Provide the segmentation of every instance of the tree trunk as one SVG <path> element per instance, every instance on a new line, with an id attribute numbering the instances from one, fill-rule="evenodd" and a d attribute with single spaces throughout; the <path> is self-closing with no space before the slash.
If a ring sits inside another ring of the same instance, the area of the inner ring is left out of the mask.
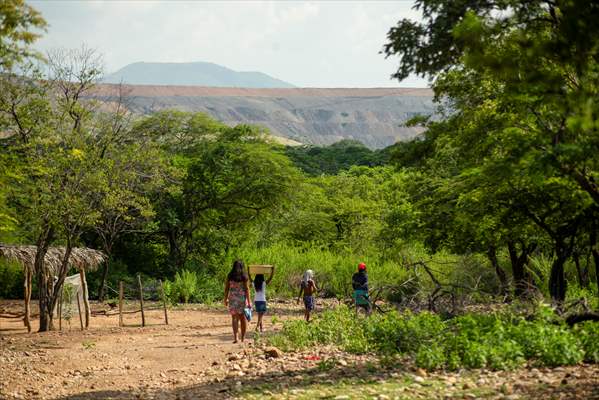
<path id="1" fill-rule="evenodd" d="M 39 332 L 54 330 L 53 321 L 53 312 L 65 279 L 68 272 L 68 262 L 72 249 L 71 241 L 67 239 L 64 256 L 58 271 L 56 271 L 56 281 L 53 281 L 55 277 L 52 270 L 44 264 L 42 259 L 41 268 L 37 269 L 38 273 L 39 299 L 40 325 Z M 36 256 L 36 265 L 37 263 L 37 254 Z"/>
<path id="2" fill-rule="evenodd" d="M 104 301 L 105 289 L 109 265 L 109 264 L 111 257 L 109 253 L 107 253 L 107 257 L 103 264 L 102 276 L 99 287 L 98 292 L 98 301 L 102 302 Z"/>
<path id="3" fill-rule="evenodd" d="M 32 281 L 32 275 L 33 273 L 32 268 L 34 267 L 29 265 L 25 267 L 25 280 L 24 284 L 25 288 L 25 310 L 24 323 L 28 330 L 28 332 L 31 332 L 31 323 L 30 319 L 31 309 L 31 303 Z"/>
<path id="4" fill-rule="evenodd" d="M 534 243 L 529 246 L 521 244 L 521 253 L 519 256 L 515 243 L 510 241 L 508 244 L 508 250 L 512 267 L 512 272 L 514 280 L 514 294 L 518 297 L 525 297 L 531 289 L 536 287 L 536 286 L 530 275 L 526 270 L 526 266 L 528 262 L 528 258 L 531 252 L 537 247 Z"/>
<path id="5" fill-rule="evenodd" d="M 564 270 L 564 265 L 568 258 L 571 252 L 571 247 L 566 244 L 564 239 L 556 239 L 555 248 L 556 256 L 551 268 L 551 272 L 549 282 L 549 290 L 552 300 L 559 304 L 564 303 L 566 292 L 566 284 Z"/>
<path id="6" fill-rule="evenodd" d="M 591 228 L 590 238 L 590 242 L 591 254 L 592 254 L 595 266 L 596 279 L 596 283 L 598 288 L 598 295 L 599 293 L 599 248 L 597 244 L 597 227 L 594 222 Z"/>
<path id="7" fill-rule="evenodd" d="M 578 252 L 574 252 L 573 257 L 575 264 L 577 272 L 578 281 L 581 288 L 588 288 L 589 284 L 588 268 L 588 264 L 584 267 L 581 266 L 580 259 L 580 255 Z"/>
<path id="8" fill-rule="evenodd" d="M 45 264 L 44 260 L 50 244 L 53 238 L 53 228 L 46 226 L 38 238 L 36 245 L 37 245 L 37 249 L 34 264 L 34 270 L 36 274 L 38 283 L 39 315 L 40 315 L 39 328 L 38 332 L 44 332 L 52 329 L 52 310 L 48 311 L 48 304 L 49 298 L 48 294 L 49 288 L 52 285 L 53 281 L 49 268 Z"/>
<path id="9" fill-rule="evenodd" d="M 175 271 L 179 270 L 182 266 L 182 260 L 181 251 L 178 240 L 176 229 L 173 228 L 168 231 L 167 235 L 169 243 L 169 257 L 171 264 L 174 268 Z"/>
<path id="10" fill-rule="evenodd" d="M 501 295 L 507 298 L 509 294 L 509 285 L 506 273 L 500 266 L 497 257 L 497 252 L 495 246 L 489 246 L 487 253 L 488 258 L 495 271 L 496 274 L 500 282 L 500 287 Z"/>

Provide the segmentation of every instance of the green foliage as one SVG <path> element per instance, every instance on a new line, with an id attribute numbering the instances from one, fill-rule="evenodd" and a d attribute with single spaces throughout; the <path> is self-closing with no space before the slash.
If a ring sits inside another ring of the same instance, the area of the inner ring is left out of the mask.
<path id="1" fill-rule="evenodd" d="M 19 62 L 33 54 L 29 47 L 33 42 L 39 38 L 40 34 L 34 31 L 46 28 L 46 21 L 42 18 L 41 14 L 32 7 L 26 4 L 24 0 L 3 0 L 0 4 L 0 45 L 0 72 L 4 72 L 11 69 L 15 62 Z"/>
<path id="2" fill-rule="evenodd" d="M 346 139 L 325 147 L 313 146 L 287 146 L 284 153 L 291 159 L 298 168 L 309 175 L 318 176 L 322 174 L 334 175 L 344 170 L 348 170 L 353 166 L 379 166 L 385 164 L 387 160 L 387 155 L 385 151 L 380 150 L 374 151 L 369 149 L 360 142 Z"/>
<path id="3" fill-rule="evenodd" d="M 582 345 L 584 352 L 584 362 L 599 363 L 599 326 L 596 322 L 586 321 L 576 326 L 574 330 Z"/>
<path id="4" fill-rule="evenodd" d="M 292 296 L 297 295 L 302 274 L 307 269 L 313 269 L 318 287 L 322 290 L 320 295 L 324 296 L 344 298 L 349 297 L 351 289 L 351 278 L 359 262 L 364 262 L 368 265 L 369 279 L 373 286 L 394 284 L 399 285 L 409 278 L 409 272 L 396 262 L 379 260 L 376 255 L 366 256 L 351 253 L 335 252 L 314 246 L 292 246 L 280 243 L 268 247 L 260 248 L 245 246 L 239 249 L 225 265 L 229 265 L 237 257 L 243 259 L 247 265 L 252 264 L 269 264 L 276 265 L 276 275 L 269 287 L 269 293 L 275 296 Z"/>
<path id="5" fill-rule="evenodd" d="M 19 299 L 23 297 L 24 293 L 23 284 L 24 286 L 24 275 L 22 266 L 18 263 L 7 261 L 0 259 L 0 299 Z"/>
<path id="6" fill-rule="evenodd" d="M 336 345 L 347 351 L 358 353 L 373 351 L 387 357 L 397 354 L 406 354 L 412 357 L 418 366 L 428 369 L 488 368 L 498 370 L 518 368 L 527 360 L 535 365 L 544 366 L 573 365 L 585 360 L 595 362 L 598 354 L 599 332 L 595 324 L 589 323 L 573 328 L 553 323 L 542 318 L 529 321 L 514 314 L 469 314 L 444 321 L 437 315 L 428 313 L 412 314 L 389 313 L 384 315 L 374 315 L 367 319 L 357 318 L 353 312 L 344 307 L 317 314 L 312 324 L 306 324 L 302 321 L 289 321 L 285 323 L 282 332 L 267 339 L 273 344 L 286 350 L 303 348 L 319 344 Z"/>
<path id="7" fill-rule="evenodd" d="M 173 284 L 173 290 L 176 295 L 179 299 L 185 303 L 188 303 L 190 299 L 196 295 L 198 288 L 198 277 L 194 272 L 186 270 L 181 271 L 176 273 Z"/>
<path id="8" fill-rule="evenodd" d="M 190 270 L 184 269 L 176 273 L 173 281 L 165 280 L 164 285 L 165 295 L 170 302 L 174 304 L 181 302 L 186 303 L 191 302 L 211 304 L 218 300 L 222 299 L 224 285 L 224 281 L 211 274 L 204 272 L 197 272 Z"/>

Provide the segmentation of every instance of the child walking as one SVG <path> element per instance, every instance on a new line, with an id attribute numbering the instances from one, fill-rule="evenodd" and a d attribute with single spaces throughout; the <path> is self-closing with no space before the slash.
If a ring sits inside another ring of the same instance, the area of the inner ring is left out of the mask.
<path id="1" fill-rule="evenodd" d="M 300 291 L 298 295 L 297 303 L 298 304 L 303 292 L 303 300 L 305 308 L 304 314 L 306 322 L 310 322 L 310 314 L 314 309 L 314 295 L 318 289 L 314 280 L 314 272 L 308 269 L 304 272 L 301 283 L 300 287 Z"/>
<path id="2" fill-rule="evenodd" d="M 265 282 L 265 278 L 263 274 L 258 274 L 252 279 L 251 275 L 248 267 L 248 273 L 252 281 L 255 290 L 254 301 L 255 310 L 258 314 L 258 318 L 255 330 L 258 331 L 263 332 L 263 317 L 267 310 L 266 291 L 266 287 L 271 281 L 274 275 L 275 268 L 273 265 L 269 278 Z"/>

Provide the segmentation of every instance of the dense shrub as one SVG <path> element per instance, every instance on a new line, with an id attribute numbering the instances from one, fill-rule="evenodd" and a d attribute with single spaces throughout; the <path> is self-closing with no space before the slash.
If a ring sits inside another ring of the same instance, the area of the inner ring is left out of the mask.
<path id="1" fill-rule="evenodd" d="M 171 303 L 176 303 L 181 302 L 186 303 L 190 302 L 205 303 L 209 304 L 221 299 L 224 291 L 224 282 L 216 276 L 205 273 L 199 273 L 188 270 L 183 270 L 180 272 L 176 273 L 173 281 L 168 280 L 164 282 L 164 287 L 165 295 Z"/>
<path id="2" fill-rule="evenodd" d="M 17 263 L 6 261 L 0 259 L 0 298 L 5 299 L 18 299 L 23 298 L 24 294 L 23 286 L 24 284 L 24 276 L 22 267 Z"/>
<path id="3" fill-rule="evenodd" d="M 469 314 L 444 321 L 438 315 L 425 312 L 419 314 L 405 313 L 391 313 L 364 318 L 359 318 L 345 306 L 335 310 L 326 311 L 316 317 L 310 326 L 302 321 L 290 321 L 285 323 L 282 332 L 268 339 L 271 343 L 284 349 L 297 349 L 319 344 L 335 344 L 347 351 L 358 353 L 374 351 L 386 357 L 398 354 L 406 354 L 412 357 L 417 366 L 428 369 L 488 368 L 497 370 L 512 369 L 520 366 L 527 360 L 534 365 L 545 366 L 570 365 L 584 361 L 599 362 L 599 329 L 596 324 L 588 323 L 572 329 L 542 317 L 530 321 L 513 314 Z"/>
<path id="4" fill-rule="evenodd" d="M 174 279 L 173 286 L 174 293 L 178 298 L 178 299 L 183 302 L 188 304 L 189 300 L 196 296 L 198 287 L 198 279 L 197 275 L 193 272 L 188 270 L 182 270 L 181 272 L 177 272 Z"/>

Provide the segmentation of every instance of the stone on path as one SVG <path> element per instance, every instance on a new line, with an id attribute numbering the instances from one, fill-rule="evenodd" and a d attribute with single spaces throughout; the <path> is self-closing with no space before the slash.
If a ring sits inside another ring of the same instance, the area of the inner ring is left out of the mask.
<path id="1" fill-rule="evenodd" d="M 267 347 L 264 349 L 264 353 L 265 353 L 267 357 L 275 358 L 279 358 L 283 356 L 283 352 L 277 348 L 275 347 Z"/>

